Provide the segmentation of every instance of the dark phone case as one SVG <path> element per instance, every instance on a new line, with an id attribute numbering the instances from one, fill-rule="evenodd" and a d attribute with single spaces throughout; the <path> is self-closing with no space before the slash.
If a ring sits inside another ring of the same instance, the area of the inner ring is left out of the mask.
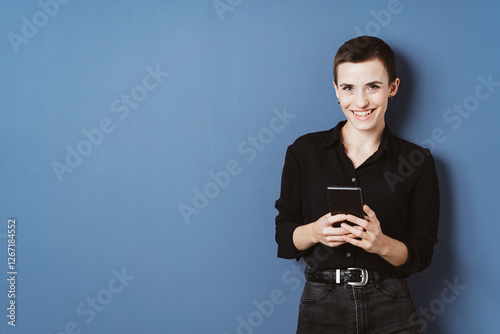
<path id="1" fill-rule="evenodd" d="M 362 197 L 361 188 L 355 187 L 327 187 L 328 200 L 329 198 L 330 211 L 332 215 L 341 214 L 351 214 L 360 218 L 364 218 L 363 205 Z M 340 227 L 341 222 L 333 223 L 333 227 Z M 352 225 L 357 225 L 350 222 L 344 221 L 346 223 Z"/>

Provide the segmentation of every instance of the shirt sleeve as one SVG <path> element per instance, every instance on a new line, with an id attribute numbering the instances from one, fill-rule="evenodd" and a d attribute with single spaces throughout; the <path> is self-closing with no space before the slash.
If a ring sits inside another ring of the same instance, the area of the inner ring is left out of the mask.
<path id="1" fill-rule="evenodd" d="M 408 258 L 406 263 L 396 269 L 403 276 L 407 277 L 415 273 L 422 271 L 430 265 L 433 253 L 433 247 L 438 240 L 437 237 L 440 205 L 439 188 L 436 170 L 434 160 L 429 151 L 426 149 L 428 157 L 422 165 L 421 172 L 411 193 L 410 197 L 408 222 L 406 237 L 401 240 L 407 247 L 408 251 Z"/>
<path id="2" fill-rule="evenodd" d="M 300 174 L 300 166 L 296 156 L 293 151 L 293 146 L 289 146 L 287 150 L 282 175 L 280 196 L 275 204 L 275 208 L 279 211 L 275 221 L 276 225 L 276 233 L 275 237 L 278 245 L 278 257 L 287 259 L 300 258 L 304 252 L 299 251 L 295 246 L 293 242 L 293 233 L 296 228 L 304 224 L 302 212 L 302 198 Z"/>

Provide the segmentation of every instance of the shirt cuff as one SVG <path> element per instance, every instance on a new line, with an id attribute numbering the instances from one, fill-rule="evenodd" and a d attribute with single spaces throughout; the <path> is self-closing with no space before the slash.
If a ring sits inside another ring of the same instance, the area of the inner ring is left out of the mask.
<path id="1" fill-rule="evenodd" d="M 298 260 L 307 252 L 307 250 L 303 251 L 298 250 L 293 242 L 293 234 L 296 228 L 302 225 L 298 223 L 287 223 L 287 226 L 281 226 L 278 231 L 276 236 L 276 240 L 278 244 L 278 258 L 292 259 L 294 258 Z"/>

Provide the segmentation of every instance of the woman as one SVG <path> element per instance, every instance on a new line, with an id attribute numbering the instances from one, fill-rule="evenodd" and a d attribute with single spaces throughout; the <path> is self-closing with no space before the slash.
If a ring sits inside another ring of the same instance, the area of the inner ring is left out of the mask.
<path id="1" fill-rule="evenodd" d="M 276 202 L 276 240 L 278 244 L 278 256 L 284 258 L 303 258 L 308 265 L 305 285 L 300 304 L 297 333 L 421 333 L 413 303 L 404 279 L 429 266 L 437 236 L 439 213 L 439 197 L 438 182 L 433 158 L 428 150 L 398 138 L 391 133 L 384 118 L 389 102 L 397 92 L 400 82 L 396 75 L 395 57 L 390 47 L 379 38 L 363 36 L 348 41 L 339 48 L 334 60 L 334 85 L 339 104 L 347 119 L 330 130 L 305 135 L 296 140 L 287 150 L 283 172 L 280 198 Z M 330 215 L 326 190 L 327 186 L 360 187 L 363 195 L 365 218 L 361 219 L 349 214 Z M 331 226 L 340 222 L 340 227 Z"/>

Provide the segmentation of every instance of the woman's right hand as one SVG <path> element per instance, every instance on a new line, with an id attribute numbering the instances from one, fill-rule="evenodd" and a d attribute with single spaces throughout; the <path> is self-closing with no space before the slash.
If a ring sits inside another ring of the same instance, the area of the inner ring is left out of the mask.
<path id="1" fill-rule="evenodd" d="M 308 249 L 318 243 L 321 243 L 329 247 L 336 247 L 346 243 L 342 236 L 348 236 L 352 238 L 358 238 L 340 227 L 333 227 L 332 224 L 344 221 L 346 216 L 343 214 L 338 214 L 333 216 L 329 213 L 319 218 L 317 221 L 301 226 L 295 229 L 293 236 L 293 241 L 297 249 L 301 251 Z"/>
<path id="2" fill-rule="evenodd" d="M 346 216 L 345 214 L 339 214 L 332 216 L 330 212 L 320 218 L 316 221 L 310 224 L 314 235 L 317 241 L 327 246 L 332 247 L 336 247 L 341 245 L 345 243 L 345 242 L 342 236 L 348 236 L 352 238 L 356 238 L 357 237 L 340 227 L 333 227 L 332 225 L 335 223 L 339 223 L 345 220 Z"/>

